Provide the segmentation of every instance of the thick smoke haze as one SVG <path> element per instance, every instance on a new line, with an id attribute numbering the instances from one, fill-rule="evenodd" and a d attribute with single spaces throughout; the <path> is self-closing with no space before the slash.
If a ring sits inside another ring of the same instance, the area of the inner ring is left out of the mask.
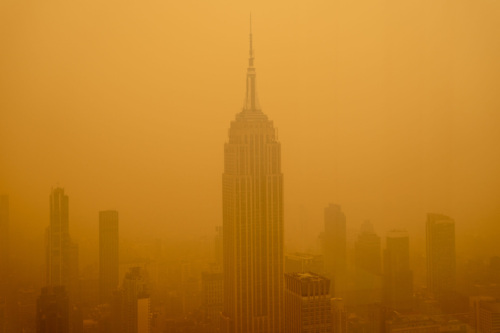
<path id="1" fill-rule="evenodd" d="M 96 242 L 99 210 L 114 209 L 120 212 L 121 233 L 127 237 L 195 238 L 214 235 L 215 226 L 222 225 L 222 199 L 223 145 L 227 140 L 229 123 L 243 106 L 248 49 L 248 18 L 251 11 L 260 105 L 279 131 L 284 179 L 285 235 L 287 247 L 300 250 L 314 246 L 323 227 L 323 208 L 332 201 L 341 205 L 347 217 L 348 230 L 357 231 L 364 220 L 369 219 L 380 234 L 394 228 L 406 229 L 415 236 L 411 241 L 422 242 L 426 212 L 440 212 L 456 219 L 457 249 L 482 242 L 484 253 L 499 255 L 497 242 L 500 222 L 500 61 L 500 2 L 491 0 L 331 1 L 124 1 L 4 1 L 0 5 L 0 192 L 10 196 L 10 229 L 14 238 L 41 241 L 49 219 L 49 195 L 52 187 L 63 187 L 70 198 L 70 231 L 85 250 L 86 240 Z M 43 255 L 41 246 L 32 250 Z"/>

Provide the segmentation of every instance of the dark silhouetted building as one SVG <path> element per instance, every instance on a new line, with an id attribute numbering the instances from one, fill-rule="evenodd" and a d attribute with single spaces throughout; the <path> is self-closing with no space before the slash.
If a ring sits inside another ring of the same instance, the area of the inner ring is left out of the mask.
<path id="1" fill-rule="evenodd" d="M 410 269 L 409 248 L 409 238 L 406 231 L 393 230 L 387 234 L 386 243 L 386 248 L 384 252 L 384 304 L 391 309 L 399 311 L 409 310 L 412 308 L 413 296 L 413 275 Z"/>
<path id="2" fill-rule="evenodd" d="M 71 241 L 69 230 L 69 200 L 62 187 L 51 190 L 50 201 L 50 222 L 49 226 L 46 230 L 46 282 L 47 286 L 64 286 L 71 304 L 77 301 L 78 279 L 78 264 L 79 252 L 78 245 Z"/>
<path id="3" fill-rule="evenodd" d="M 307 272 L 309 273 L 285 273 L 285 332 L 293 333 L 333 332 L 330 287 L 330 280 L 315 273 Z"/>
<path id="4" fill-rule="evenodd" d="M 250 34 L 250 56 L 247 74 L 245 103 L 242 110 L 231 123 L 229 131 L 229 139 L 224 148 L 223 201 L 223 250 L 224 296 L 223 331 L 234 333 L 239 332 L 282 332 L 283 303 L 284 231 L 283 206 L 283 176 L 281 170 L 281 148 L 273 123 L 262 111 L 258 103 L 256 91 L 256 78 L 251 38 Z"/>
<path id="5" fill-rule="evenodd" d="M 100 303 L 110 303 L 113 294 L 113 291 L 117 289 L 119 284 L 119 234 L 118 211 L 101 211 L 99 214 L 99 287 Z"/>
<path id="6" fill-rule="evenodd" d="M 355 260 L 356 270 L 358 271 L 368 272 L 374 274 L 381 274 L 381 238 L 374 232 L 372 224 L 367 220 L 362 226 L 361 230 L 355 243 Z"/>
<path id="7" fill-rule="evenodd" d="M 37 312 L 36 323 L 37 333 L 69 333 L 70 322 L 69 306 L 68 296 L 64 287 L 62 286 L 50 286 L 43 288 L 37 302 Z"/>
<path id="8" fill-rule="evenodd" d="M 381 262 L 381 238 L 374 232 L 373 227 L 370 222 L 366 221 L 363 225 L 355 243 L 355 266 L 356 268 L 355 283 L 356 288 L 355 293 L 356 296 L 354 300 L 356 304 L 370 304 L 382 301 L 382 285 Z"/>
<path id="9" fill-rule="evenodd" d="M 438 299 L 446 299 L 451 297 L 455 291 L 456 273 L 455 238 L 455 222 L 449 217 L 438 214 L 427 214 L 426 233 L 427 263 L 427 286 L 429 291 Z"/>
<path id="10" fill-rule="evenodd" d="M 118 306 L 121 311 L 121 320 L 122 326 L 119 332 L 128 333 L 150 333 L 150 319 L 151 315 L 150 302 L 150 297 L 147 283 L 140 267 L 133 267 L 126 274 L 122 286 L 120 303 Z"/>

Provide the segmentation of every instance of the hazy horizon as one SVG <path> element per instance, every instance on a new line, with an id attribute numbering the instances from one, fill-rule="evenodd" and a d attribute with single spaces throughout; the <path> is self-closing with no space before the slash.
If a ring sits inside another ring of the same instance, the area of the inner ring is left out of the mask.
<path id="1" fill-rule="evenodd" d="M 323 210 L 330 201 L 343 206 L 349 230 L 358 230 L 363 221 L 369 219 L 383 238 L 389 229 L 403 228 L 423 239 L 426 212 L 439 212 L 456 220 L 457 238 L 481 232 L 485 237 L 499 232 L 500 210 L 500 113 L 500 38 L 500 2 L 490 1 L 360 1 L 335 1 L 271 3 L 261 1 L 237 3 L 222 0 L 205 3 L 190 1 L 169 3 L 150 0 L 141 2 L 120 2 L 36 3 L 5 1 L 0 5 L 0 72 L 0 194 L 10 195 L 10 228 L 14 237 L 41 238 L 49 220 L 49 196 L 51 188 L 63 187 L 69 197 L 70 231 L 73 238 L 97 238 L 98 211 L 112 209 L 119 211 L 121 232 L 127 237 L 135 236 L 168 238 L 213 236 L 215 227 L 222 224 L 222 200 L 223 144 L 227 141 L 229 125 L 243 105 L 248 49 L 249 15 L 252 11 L 257 85 L 261 107 L 278 129 L 284 177 L 285 239 L 295 248 L 309 247 L 323 229 Z M 488 253 L 499 254 L 493 238 L 483 243 Z"/>

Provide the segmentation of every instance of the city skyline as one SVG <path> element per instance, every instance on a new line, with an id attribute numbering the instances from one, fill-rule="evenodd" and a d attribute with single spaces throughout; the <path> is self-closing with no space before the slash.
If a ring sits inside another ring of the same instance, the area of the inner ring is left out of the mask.
<path id="1" fill-rule="evenodd" d="M 0 333 L 60 332 L 65 333 L 279 333 L 283 332 L 380 333 L 498 333 L 500 313 L 500 172 L 500 101 L 496 87 L 500 86 L 500 22 L 500 4 L 488 0 L 447 2 L 379 0 L 356 5 L 344 0 L 306 4 L 293 0 L 290 7 L 256 2 L 230 5 L 221 0 L 197 6 L 154 2 L 114 4 L 92 0 L 84 3 L 3 5 L 11 14 L 0 13 L 0 42 L 5 40 L 6 48 L 0 59 L 0 151 Z M 259 58 L 258 85 L 255 62 Z"/>
<path id="2" fill-rule="evenodd" d="M 499 195 L 497 169 L 500 162 L 493 143 L 498 141 L 495 89 L 496 52 L 488 42 L 498 27 L 491 17 L 496 5 L 450 4 L 448 8 L 432 4 L 394 4 L 393 12 L 374 5 L 377 10 L 369 14 L 349 4 L 322 4 L 304 11 L 277 12 L 275 5 L 254 4 L 254 34 L 260 38 L 255 52 L 266 56 L 260 58 L 261 88 L 273 119 L 280 124 L 279 139 L 288 143 L 283 162 L 290 184 L 285 188 L 287 241 L 301 235 L 313 241 L 322 226 L 321 208 L 334 201 L 341 204 L 355 228 L 368 218 L 382 231 L 401 226 L 412 232 L 425 232 L 418 222 L 429 210 L 452 216 L 467 230 L 491 228 L 498 213 L 493 199 Z M 169 14 L 160 6 L 154 18 L 179 14 L 179 20 L 160 20 L 158 30 L 142 21 L 136 22 L 133 7 L 124 7 L 113 22 L 119 26 L 136 26 L 141 35 L 128 34 L 127 41 L 96 17 L 96 29 L 82 30 L 89 39 L 75 39 L 74 48 L 58 46 L 86 26 L 80 18 L 94 8 L 95 2 L 60 9 L 75 21 L 67 22 L 55 12 L 13 10 L 3 23 L 14 28 L 25 19 L 37 22 L 44 34 L 39 37 L 32 28 L 25 31 L 3 29 L 2 36 L 9 36 L 4 64 L 11 64 L 2 83 L 12 83 L 3 92 L 0 119 L 2 137 L 0 193 L 10 194 L 14 222 L 26 233 L 36 234 L 28 225 L 42 226 L 48 211 L 41 197 L 58 184 L 70 189 L 76 204 L 71 211 L 74 230 L 83 235 L 96 210 L 115 209 L 121 212 L 123 233 L 137 235 L 134 226 L 141 221 L 149 226 L 140 232 L 150 237 L 152 233 L 210 234 L 222 217 L 217 176 L 223 168 L 221 142 L 225 141 L 225 122 L 242 103 L 244 59 L 240 55 L 247 52 L 248 5 L 220 11 L 217 3 L 204 15 L 196 8 L 183 31 L 180 20 L 189 14 L 183 5 Z M 186 199 L 191 195 L 201 204 L 196 211 L 190 210 Z M 112 50 L 120 51 L 120 60 L 112 67 L 108 61 Z M 158 199 L 151 202 L 136 193 L 152 191 Z M 204 166 L 180 161 L 196 157 L 205 161 Z M 22 82 L 33 82 L 23 88 L 33 99 L 21 99 Z M 484 20 L 468 19 L 470 10 L 474 9 Z M 210 17 L 225 18 L 225 24 L 205 22 Z M 70 80 L 66 85 L 50 73 L 59 73 Z M 173 144 L 178 141 L 185 142 L 188 150 Z M 127 45 L 145 46 L 132 52 Z M 137 207 L 155 206 L 143 213 Z M 63 30 L 55 29 L 56 22 L 67 27 Z M 186 45 L 182 32 L 193 41 Z M 100 187 L 86 186 L 97 181 Z M 60 66 L 54 61 L 64 56 Z M 214 29 L 201 31 L 203 25 Z M 83 50 L 97 54 L 89 57 Z M 464 201 L 474 208 L 465 209 Z M 273 26 L 278 20 L 284 27 Z M 41 62 L 30 62 L 34 56 Z M 37 164 L 36 174 L 30 169 Z M 428 31 L 440 31 L 429 36 Z"/>

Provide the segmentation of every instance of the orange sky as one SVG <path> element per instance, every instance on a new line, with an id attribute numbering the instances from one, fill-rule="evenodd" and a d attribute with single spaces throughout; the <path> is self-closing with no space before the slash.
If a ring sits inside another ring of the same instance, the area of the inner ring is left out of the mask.
<path id="1" fill-rule="evenodd" d="M 423 232 L 426 211 L 448 214 L 457 220 L 457 233 L 477 228 L 499 230 L 500 212 L 500 2 L 496 0 L 471 0 L 249 1 L 241 2 L 217 0 L 207 1 L 18 1 L 4 0 L 0 4 L 0 192 L 10 194 L 12 231 L 41 236 L 48 221 L 50 187 L 63 186 L 70 198 L 70 224 L 73 231 L 97 233 L 98 210 L 118 209 L 124 233 L 171 237 L 177 235 L 210 235 L 221 220 L 223 146 L 231 120 L 243 105 L 248 49 L 248 16 L 252 10 L 259 99 L 264 112 L 275 122 L 282 146 L 285 187 L 285 225 L 288 239 L 300 233 L 308 241 L 313 241 L 322 228 L 322 210 L 330 202 L 338 202 L 346 212 L 349 228 L 356 230 L 365 218 L 371 220 L 380 234 L 394 227 Z"/>

